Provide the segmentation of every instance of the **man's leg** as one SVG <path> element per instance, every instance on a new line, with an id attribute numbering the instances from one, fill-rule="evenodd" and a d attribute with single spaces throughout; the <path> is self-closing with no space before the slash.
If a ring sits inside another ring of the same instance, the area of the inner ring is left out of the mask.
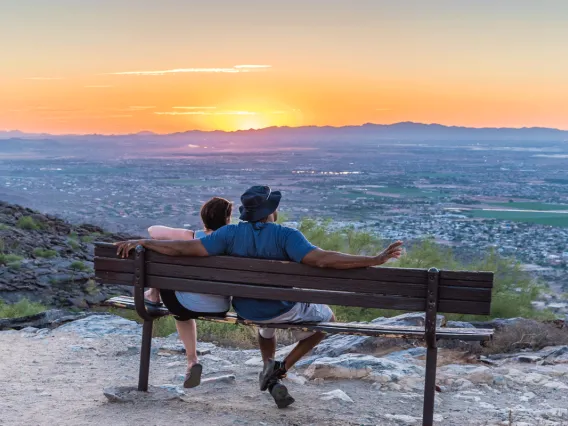
<path id="1" fill-rule="evenodd" d="M 309 352 L 323 340 L 325 336 L 325 334 L 321 332 L 316 332 L 308 337 L 298 342 L 296 346 L 292 350 L 286 357 L 284 360 L 285 369 L 288 370 L 292 368 L 295 364 L 298 361 Z M 334 321 L 335 317 L 331 320 Z"/>
<path id="2" fill-rule="evenodd" d="M 266 364 L 269 360 L 274 358 L 276 349 L 277 343 L 276 337 L 274 329 L 260 329 L 258 333 L 258 340 L 259 346 L 264 364 Z"/>
<path id="3" fill-rule="evenodd" d="M 307 337 L 302 338 L 286 357 L 283 362 L 286 370 L 292 368 L 295 364 L 299 360 L 308 353 L 323 340 L 325 334 L 321 332 L 315 332 Z M 303 313 L 305 322 L 335 322 L 335 315 L 327 305 L 308 305 L 307 309 Z"/>
<path id="4" fill-rule="evenodd" d="M 290 368 L 300 359 L 315 347 L 325 337 L 324 333 L 316 332 L 301 340 L 297 344 L 283 361 L 274 361 L 274 357 L 276 342 L 275 336 L 263 335 L 268 329 L 261 329 L 259 335 L 259 345 L 265 344 L 264 349 L 261 345 L 261 350 L 264 363 L 264 368 L 259 377 L 261 390 L 269 390 L 279 408 L 283 408 L 293 403 L 294 400 L 289 394 L 286 387 L 280 383 L 280 379 L 285 376 L 286 372 Z M 335 316 L 329 307 L 325 305 L 312 305 L 302 304 L 302 309 L 300 312 L 300 319 L 306 322 L 328 322 L 335 321 Z M 287 322 L 285 318 L 280 318 L 283 322 Z M 296 321 L 298 318 L 290 319 Z M 267 337 L 272 337 L 272 339 L 267 339 Z"/>

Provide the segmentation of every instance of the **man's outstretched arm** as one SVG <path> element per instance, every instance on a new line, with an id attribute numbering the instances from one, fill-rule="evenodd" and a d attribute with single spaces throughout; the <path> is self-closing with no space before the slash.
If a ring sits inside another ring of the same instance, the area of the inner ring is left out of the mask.
<path id="1" fill-rule="evenodd" d="M 328 251 L 317 248 L 311 251 L 302 259 L 301 263 L 316 267 L 338 269 L 352 269 L 365 267 L 376 266 L 386 263 L 389 259 L 398 259 L 402 254 L 402 241 L 397 241 L 376 256 L 369 256 L 351 255 L 338 252 Z"/>
<path id="2" fill-rule="evenodd" d="M 146 248 L 166 255 L 175 256 L 181 256 L 204 257 L 209 255 L 205 248 L 199 239 L 186 241 L 178 240 L 159 240 L 144 239 L 140 240 L 132 240 L 114 243 L 117 248 L 117 255 L 124 258 L 128 256 L 129 252 L 137 246 L 141 245 Z"/>

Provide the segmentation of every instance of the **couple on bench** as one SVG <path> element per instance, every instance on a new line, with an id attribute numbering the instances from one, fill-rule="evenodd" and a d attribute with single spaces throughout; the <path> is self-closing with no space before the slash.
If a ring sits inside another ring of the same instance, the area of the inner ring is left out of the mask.
<path id="1" fill-rule="evenodd" d="M 224 255 L 296 262 L 320 268 L 349 269 L 381 265 L 393 258 L 399 258 L 402 252 L 402 242 L 397 241 L 376 256 L 358 256 L 323 250 L 310 243 L 299 230 L 276 224 L 281 193 L 266 186 L 252 186 L 241 196 L 240 223 L 231 226 L 232 203 L 216 196 L 202 206 L 201 215 L 204 226 L 204 231 L 193 231 L 156 226 L 149 228 L 152 239 L 134 240 L 116 243 L 119 255 L 126 257 L 130 251 L 138 245 L 166 255 L 179 256 L 209 256 Z M 179 336 L 186 349 L 188 366 L 183 387 L 190 388 L 200 385 L 202 367 L 198 361 L 196 350 L 196 318 L 200 316 L 224 316 L 229 309 L 231 301 L 228 297 L 164 290 L 149 289 L 145 295 L 148 307 L 160 305 L 160 299 L 175 316 Z M 264 366 L 259 376 L 260 391 L 269 391 L 279 408 L 286 407 L 294 402 L 281 380 L 289 369 L 323 339 L 324 334 L 320 332 L 295 332 L 298 343 L 282 362 L 275 360 L 276 342 L 275 329 L 260 327 L 258 340 Z M 328 305 L 242 298 L 234 297 L 232 301 L 233 308 L 240 317 L 259 323 L 280 323 L 327 322 L 336 320 L 333 313 Z"/>

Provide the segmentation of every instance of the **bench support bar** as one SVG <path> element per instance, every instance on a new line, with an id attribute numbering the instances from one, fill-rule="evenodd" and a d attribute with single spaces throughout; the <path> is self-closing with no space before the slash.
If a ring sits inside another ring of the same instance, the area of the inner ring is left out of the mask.
<path id="1" fill-rule="evenodd" d="M 425 388 L 423 414 L 423 426 L 432 426 L 433 424 L 436 384 L 437 353 L 436 334 L 437 311 L 438 299 L 439 271 L 435 268 L 431 268 L 428 272 L 428 283 L 425 318 L 425 338 L 427 346 Z"/>
<path id="2" fill-rule="evenodd" d="M 153 320 L 145 320 L 143 324 L 143 331 L 141 348 L 140 359 L 139 379 L 138 386 L 138 391 L 142 391 L 146 392 L 148 390 L 149 372 L 150 363 L 151 347 L 152 332 Z"/>
<path id="3" fill-rule="evenodd" d="M 149 369 L 150 365 L 151 345 L 153 323 L 154 317 L 149 314 L 146 308 L 144 300 L 145 275 L 145 249 L 141 246 L 137 246 L 135 256 L 134 292 L 135 309 L 139 316 L 144 320 L 140 358 L 138 390 L 146 392 L 148 389 Z"/>

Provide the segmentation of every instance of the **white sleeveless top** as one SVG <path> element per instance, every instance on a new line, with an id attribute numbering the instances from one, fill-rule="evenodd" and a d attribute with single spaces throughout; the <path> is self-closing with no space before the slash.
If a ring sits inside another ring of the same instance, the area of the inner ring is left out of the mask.
<path id="1" fill-rule="evenodd" d="M 226 312 L 230 309 L 231 299 L 230 297 L 221 296 L 177 291 L 175 293 L 177 298 L 181 305 L 187 309 L 195 312 L 212 313 L 219 313 Z M 199 230 L 201 231 L 195 231 L 195 238 L 199 239 L 205 237 L 206 235 L 205 231 Z"/>

